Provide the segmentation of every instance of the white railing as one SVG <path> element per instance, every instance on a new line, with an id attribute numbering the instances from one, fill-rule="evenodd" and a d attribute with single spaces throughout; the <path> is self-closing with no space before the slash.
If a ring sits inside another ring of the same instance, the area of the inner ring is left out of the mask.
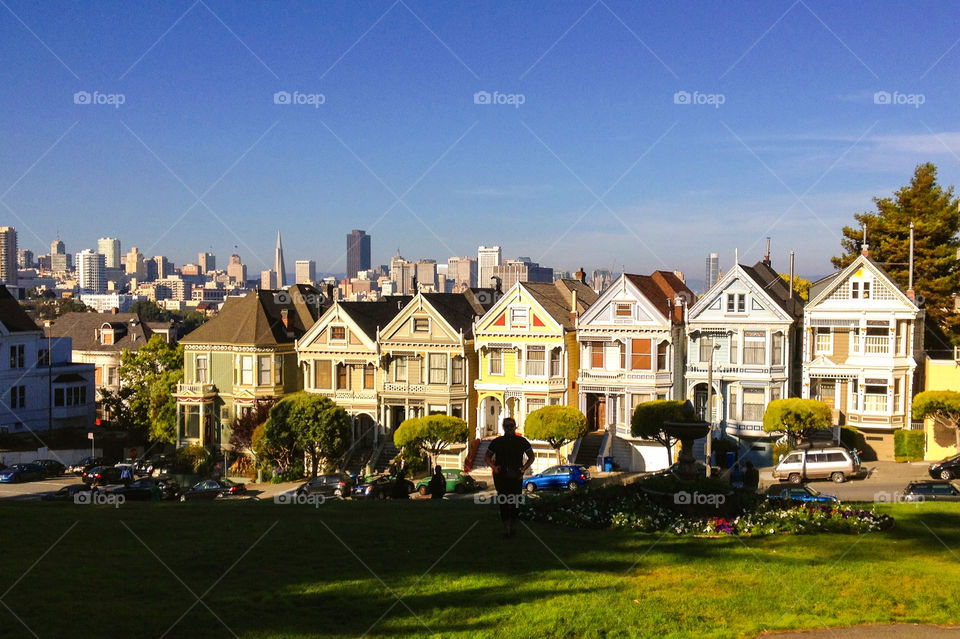
<path id="1" fill-rule="evenodd" d="M 179 383 L 177 392 L 181 394 L 193 394 L 202 395 L 213 391 L 213 385 L 208 383 L 183 383 Z"/>
<path id="2" fill-rule="evenodd" d="M 890 341 L 888 337 L 882 336 L 866 336 L 864 346 L 866 354 L 890 354 Z"/>

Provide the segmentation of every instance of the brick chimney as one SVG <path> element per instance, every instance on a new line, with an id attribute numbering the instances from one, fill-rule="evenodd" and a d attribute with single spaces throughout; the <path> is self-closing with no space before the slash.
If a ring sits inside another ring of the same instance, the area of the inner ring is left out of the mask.
<path id="1" fill-rule="evenodd" d="M 580 267 L 578 271 L 574 274 L 575 279 L 576 279 L 580 282 L 585 284 L 585 275 L 586 275 L 582 267 Z"/>

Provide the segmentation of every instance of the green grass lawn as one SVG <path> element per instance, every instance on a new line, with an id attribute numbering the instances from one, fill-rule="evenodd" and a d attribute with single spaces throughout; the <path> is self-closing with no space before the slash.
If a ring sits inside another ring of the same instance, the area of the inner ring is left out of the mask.
<path id="1" fill-rule="evenodd" d="M 960 504 L 895 505 L 884 508 L 898 519 L 893 531 L 857 536 L 830 535 L 708 539 L 532 526 L 510 540 L 500 540 L 496 507 L 469 502 L 329 502 L 319 507 L 280 505 L 265 501 L 172 504 L 128 503 L 119 508 L 65 504 L 0 503 L 0 637 L 161 637 L 306 637 L 310 636 L 697 637 L 750 637 L 765 629 L 790 629 L 881 622 L 960 622 Z"/>

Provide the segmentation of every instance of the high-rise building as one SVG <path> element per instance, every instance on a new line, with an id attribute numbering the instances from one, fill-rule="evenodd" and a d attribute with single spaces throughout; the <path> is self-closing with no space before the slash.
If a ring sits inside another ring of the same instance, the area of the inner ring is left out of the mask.
<path id="1" fill-rule="evenodd" d="M 450 257 L 448 261 L 446 277 L 452 281 L 454 286 L 463 285 L 470 287 L 476 287 L 478 284 L 478 259 L 466 256 L 464 257 Z M 489 285 L 489 281 L 483 285 L 485 286 Z"/>
<path id="2" fill-rule="evenodd" d="M 394 285 L 394 294 L 409 294 L 414 293 L 412 283 L 415 273 L 415 265 L 404 258 L 399 253 L 391 259 L 390 266 L 390 278 Z"/>
<path id="3" fill-rule="evenodd" d="M 138 247 L 131 247 L 130 251 L 125 254 L 124 265 L 126 274 L 137 279 L 138 281 L 147 279 L 147 269 L 144 255 L 140 253 Z"/>
<path id="4" fill-rule="evenodd" d="M 261 271 L 260 286 L 261 290 L 277 290 L 282 287 L 279 281 L 279 275 L 274 269 L 269 269 Z"/>
<path id="5" fill-rule="evenodd" d="M 485 288 L 492 286 L 490 279 L 494 274 L 494 268 L 501 265 L 501 250 L 500 246 L 489 247 L 483 246 L 479 246 L 478 251 L 478 286 Z"/>
<path id="6" fill-rule="evenodd" d="M 82 293 L 102 293 L 106 292 L 105 261 L 105 256 L 99 252 L 95 252 L 89 249 L 85 249 L 76 255 L 77 284 Z"/>
<path id="7" fill-rule="evenodd" d="M 246 266 L 243 264 L 239 255 L 235 253 L 231 255 L 227 270 L 227 274 L 230 280 L 243 286 L 246 284 L 247 275 Z"/>
<path id="8" fill-rule="evenodd" d="M 34 268 L 36 263 L 33 251 L 26 249 L 18 249 L 17 254 L 17 260 L 19 268 L 26 269 Z"/>
<path id="9" fill-rule="evenodd" d="M 295 263 L 295 272 L 296 284 L 313 284 L 316 280 L 316 264 L 314 260 L 297 260 Z"/>
<path id="10" fill-rule="evenodd" d="M 198 265 L 199 265 L 201 274 L 205 274 L 216 270 L 216 263 L 214 254 L 208 252 L 198 253 Z"/>
<path id="11" fill-rule="evenodd" d="M 710 289 L 719 280 L 719 257 L 717 253 L 711 253 L 708 258 L 706 258 L 705 283 L 705 291 Z"/>
<path id="12" fill-rule="evenodd" d="M 64 242 L 58 238 L 51 243 L 50 264 L 50 271 L 54 273 L 65 273 L 69 268 L 69 262 L 66 254 Z"/>
<path id="13" fill-rule="evenodd" d="M 121 267 L 121 247 L 119 239 L 113 238 L 99 238 L 97 245 L 97 252 L 105 256 L 105 260 L 106 268 L 111 269 L 116 269 Z"/>
<path id="14" fill-rule="evenodd" d="M 65 249 L 65 245 L 63 241 L 58 238 L 51 243 L 51 255 L 64 254 L 66 253 Z"/>
<path id="15" fill-rule="evenodd" d="M 509 260 L 493 269 L 493 275 L 500 278 L 503 291 L 507 290 L 517 282 L 553 282 L 553 269 L 541 266 L 527 257 L 520 257 L 515 260 Z"/>
<path id="16" fill-rule="evenodd" d="M 164 279 L 170 277 L 173 273 L 174 269 L 173 264 L 166 257 L 161 255 L 162 256 L 154 256 L 152 259 L 156 266 L 156 279 Z"/>
<path id="17" fill-rule="evenodd" d="M 354 229 L 351 233 L 346 236 L 347 244 L 347 263 L 346 276 L 348 279 L 355 278 L 359 271 L 369 270 L 371 267 L 371 238 L 364 230 Z"/>
<path id="18" fill-rule="evenodd" d="M 285 271 L 285 266 L 280 232 L 278 229 L 275 256 L 274 270 L 277 274 L 277 286 L 270 288 L 282 288 L 286 286 Z"/>
<path id="19" fill-rule="evenodd" d="M 0 228 L 0 281 L 9 286 L 17 286 L 18 278 L 18 261 L 17 234 L 14 227 L 4 226 Z"/>
<path id="20" fill-rule="evenodd" d="M 427 259 L 423 259 L 417 261 L 414 265 L 414 276 L 416 277 L 418 290 L 423 289 L 437 291 L 437 264 L 435 260 Z M 413 291 L 415 294 L 417 291 Z"/>

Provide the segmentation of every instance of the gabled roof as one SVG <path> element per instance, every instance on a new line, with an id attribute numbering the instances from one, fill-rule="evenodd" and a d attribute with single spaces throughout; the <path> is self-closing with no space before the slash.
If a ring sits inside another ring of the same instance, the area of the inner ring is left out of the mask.
<path id="1" fill-rule="evenodd" d="M 799 296 L 795 294 L 790 298 L 790 287 L 777 271 L 772 268 L 770 264 L 761 260 L 751 267 L 740 265 L 742 270 L 749 276 L 785 311 L 792 317 L 796 319 L 801 317 L 803 313 L 803 302 Z"/>
<path id="2" fill-rule="evenodd" d="M 571 310 L 573 293 L 576 292 L 577 301 L 576 310 L 577 314 L 581 313 L 591 306 L 598 298 L 597 293 L 591 288 L 578 280 L 572 279 L 560 279 L 550 283 L 544 283 L 524 282 L 520 283 L 551 317 L 567 330 L 575 330 L 575 324 L 571 317 Z"/>
<path id="3" fill-rule="evenodd" d="M 466 339 L 471 339 L 473 332 L 473 324 L 476 318 L 483 315 L 487 310 L 475 300 L 463 294 L 453 293 L 424 293 L 420 295 L 451 327 L 455 332 L 462 333 Z"/>
<path id="4" fill-rule="evenodd" d="M 387 325 L 413 298 L 407 294 L 398 296 L 386 296 L 377 301 L 359 302 L 338 302 L 337 306 L 345 312 L 360 330 L 364 332 L 371 341 L 375 342 L 377 338 L 377 331 Z"/>
<path id="5" fill-rule="evenodd" d="M 869 256 L 861 253 L 845 268 L 837 271 L 813 283 L 810 288 L 808 305 L 818 304 L 829 296 L 835 288 L 841 284 L 846 278 L 864 266 L 886 279 L 888 285 L 900 298 L 904 302 L 915 308 L 919 308 L 906 294 L 884 268 Z"/>
<path id="6" fill-rule="evenodd" d="M 683 307 L 674 303 L 678 296 L 685 298 L 688 304 L 692 303 L 696 296 L 677 275 L 671 272 L 658 270 L 653 272 L 650 276 L 633 274 L 622 275 L 637 288 L 665 319 L 669 319 L 674 322 L 683 322 Z M 670 312 L 672 308 L 672 318 Z"/>
<path id="7" fill-rule="evenodd" d="M 63 315 L 50 327 L 45 329 L 45 334 L 54 338 L 71 338 L 72 349 L 78 351 L 97 351 L 107 353 L 113 352 L 118 353 L 124 350 L 134 351 L 146 344 L 153 335 L 153 331 L 148 324 L 142 321 L 138 313 L 113 313 L 71 312 Z M 114 344 L 102 344 L 98 333 L 105 325 L 115 330 Z"/>
<path id="8" fill-rule="evenodd" d="M 39 327 L 29 316 L 19 303 L 8 290 L 6 286 L 0 285 L 0 321 L 8 332 L 17 332 L 40 331 Z"/>

